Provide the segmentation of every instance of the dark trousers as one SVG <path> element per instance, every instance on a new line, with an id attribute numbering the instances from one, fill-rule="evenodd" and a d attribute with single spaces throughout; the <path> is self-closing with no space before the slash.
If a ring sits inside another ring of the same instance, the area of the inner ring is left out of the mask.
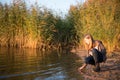
<path id="1" fill-rule="evenodd" d="M 103 61 L 103 56 L 101 52 L 100 53 L 97 49 L 93 49 L 91 50 L 93 55 L 91 56 L 86 57 L 85 60 L 86 65 L 87 64 L 96 65 L 98 63 L 104 62 Z"/>

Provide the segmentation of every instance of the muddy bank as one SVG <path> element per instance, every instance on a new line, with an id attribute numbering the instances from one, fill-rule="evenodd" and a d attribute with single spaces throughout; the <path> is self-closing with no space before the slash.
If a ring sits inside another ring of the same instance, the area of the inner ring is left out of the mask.
<path id="1" fill-rule="evenodd" d="M 88 65 L 83 72 L 83 73 L 78 72 L 80 73 L 78 74 L 81 74 L 83 76 L 83 80 L 120 80 L 120 52 L 115 52 L 111 54 L 108 54 L 107 57 L 107 61 L 105 63 L 101 63 L 101 71 L 99 72 L 93 72 L 92 68 L 94 67 L 92 65 Z M 81 56 L 82 61 L 83 60 L 87 53 L 85 52 L 87 51 L 82 50 L 78 50 L 73 52 L 76 53 L 80 58 Z"/>

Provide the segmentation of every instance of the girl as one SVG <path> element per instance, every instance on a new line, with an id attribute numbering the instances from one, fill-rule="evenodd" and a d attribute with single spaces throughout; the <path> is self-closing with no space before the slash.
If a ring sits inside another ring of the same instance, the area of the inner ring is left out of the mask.
<path id="1" fill-rule="evenodd" d="M 96 67 L 93 69 L 95 72 L 99 72 L 100 70 L 100 64 L 99 63 L 107 61 L 106 60 L 106 50 L 104 46 L 101 41 L 97 40 L 94 40 L 92 36 L 90 34 L 86 34 L 84 38 L 84 43 L 85 47 L 88 52 L 88 56 L 85 58 L 85 62 L 82 67 L 79 68 L 80 71 L 82 71 L 87 65 L 88 64 L 94 65 Z"/>

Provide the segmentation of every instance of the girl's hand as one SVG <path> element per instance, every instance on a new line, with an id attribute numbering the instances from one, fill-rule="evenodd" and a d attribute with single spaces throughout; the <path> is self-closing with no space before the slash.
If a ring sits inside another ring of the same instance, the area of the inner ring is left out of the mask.
<path id="1" fill-rule="evenodd" d="M 82 72 L 83 68 L 84 67 L 81 67 L 77 69 L 79 70 L 77 71 Z"/>

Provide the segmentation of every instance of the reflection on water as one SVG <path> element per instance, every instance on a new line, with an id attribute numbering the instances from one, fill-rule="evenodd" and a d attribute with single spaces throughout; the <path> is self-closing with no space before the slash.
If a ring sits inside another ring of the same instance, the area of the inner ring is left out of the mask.
<path id="1" fill-rule="evenodd" d="M 68 53 L 59 53 L 55 51 L 43 52 L 33 49 L 26 49 L 22 50 L 18 49 L 14 49 L 0 48 L 0 80 L 82 80 L 81 76 L 80 75 L 77 71 L 77 69 L 80 65 L 80 62 L 78 62 L 79 58 L 74 54 Z"/>

